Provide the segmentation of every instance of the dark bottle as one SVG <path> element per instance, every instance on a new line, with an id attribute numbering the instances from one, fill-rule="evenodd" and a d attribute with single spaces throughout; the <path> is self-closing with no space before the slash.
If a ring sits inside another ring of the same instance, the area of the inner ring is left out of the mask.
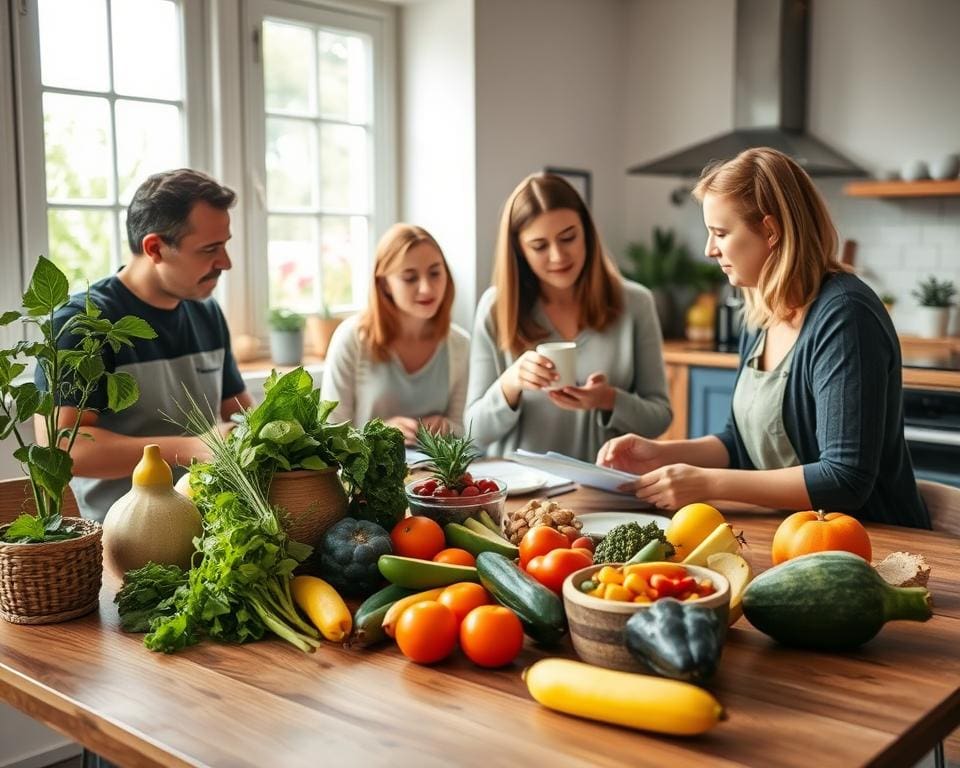
<path id="1" fill-rule="evenodd" d="M 727 285 L 721 292 L 716 311 L 715 342 L 717 351 L 728 352 L 736 352 L 739 348 L 739 339 L 743 322 L 743 300 L 739 290 Z"/>

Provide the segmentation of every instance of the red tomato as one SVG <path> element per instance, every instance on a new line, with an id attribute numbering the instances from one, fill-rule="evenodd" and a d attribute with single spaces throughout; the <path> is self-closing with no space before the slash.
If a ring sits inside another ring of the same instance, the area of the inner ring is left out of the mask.
<path id="1" fill-rule="evenodd" d="M 526 568 L 527 572 L 536 580 L 556 593 L 560 595 L 563 582 L 567 576 L 576 571 L 592 565 L 592 557 L 584 553 L 570 549 L 555 549 L 544 555 L 538 556 L 530 560 Z"/>
<path id="2" fill-rule="evenodd" d="M 424 601 L 410 606 L 403 613 L 398 621 L 396 629 L 396 641 L 402 653 L 411 660 L 423 664 L 430 664 L 441 660 L 450 654 L 456 645 L 458 626 L 455 614 L 447 607 L 435 601 Z"/>
<path id="3" fill-rule="evenodd" d="M 481 667 L 498 667 L 512 662 L 523 648 L 523 630 L 520 620 L 511 610 L 502 606 L 486 605 L 472 609 L 460 625 L 460 644 L 466 656 Z"/>
<path id="4" fill-rule="evenodd" d="M 439 552 L 432 558 L 434 562 L 438 562 L 472 567 L 476 565 L 476 561 L 473 555 L 469 552 L 460 548 L 446 548 Z"/>
<path id="5" fill-rule="evenodd" d="M 531 559 L 537 556 L 546 554 L 554 549 L 563 548 L 569 548 L 569 539 L 563 534 L 548 526 L 536 526 L 528 531 L 523 537 L 519 545 L 520 566 L 525 568 Z"/>
<path id="6" fill-rule="evenodd" d="M 583 548 L 587 549 L 591 552 L 595 552 L 595 544 L 592 538 L 585 536 L 580 536 L 571 543 L 571 548 Z"/>

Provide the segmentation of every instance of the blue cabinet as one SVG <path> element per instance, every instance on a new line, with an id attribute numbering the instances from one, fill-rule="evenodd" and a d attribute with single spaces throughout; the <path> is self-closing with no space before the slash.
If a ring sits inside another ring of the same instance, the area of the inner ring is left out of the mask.
<path id="1" fill-rule="evenodd" d="M 737 374 L 736 370 L 701 367 L 689 367 L 689 391 L 688 438 L 694 438 L 722 431 L 729 417 Z"/>

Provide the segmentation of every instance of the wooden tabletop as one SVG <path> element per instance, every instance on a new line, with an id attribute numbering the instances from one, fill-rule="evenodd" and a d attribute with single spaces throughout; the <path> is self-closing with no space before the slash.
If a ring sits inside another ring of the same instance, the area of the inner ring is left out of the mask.
<path id="1" fill-rule="evenodd" d="M 914 763 L 960 723 L 960 539 L 921 531 L 871 525 L 875 557 L 900 549 L 923 553 L 930 564 L 935 617 L 927 623 L 894 622 L 856 653 L 817 653 L 781 648 L 742 620 L 730 631 L 718 675 L 710 688 L 727 710 L 729 719 L 705 735 L 693 738 L 661 737 L 577 719 L 546 710 L 529 698 L 519 672 L 544 653 L 529 645 L 514 665 L 494 672 L 476 668 L 459 653 L 433 668 L 408 663 L 392 645 L 364 651 L 328 645 L 308 655 L 277 639 L 233 647 L 208 642 L 169 657 L 144 649 L 140 637 L 122 634 L 112 600 L 115 584 L 104 586 L 99 613 L 64 624 L 30 627 L 0 623 L 0 698 L 117 763 L 130 766 L 308 766 L 327 765 L 512 766 L 526 764 L 577 766 L 902 766 Z M 769 546 L 779 515 L 732 513 L 727 518 L 745 532 L 749 545 L 746 553 L 757 571 L 769 566 Z M 604 493 L 583 490 L 559 498 L 581 512 L 608 509 Z"/>

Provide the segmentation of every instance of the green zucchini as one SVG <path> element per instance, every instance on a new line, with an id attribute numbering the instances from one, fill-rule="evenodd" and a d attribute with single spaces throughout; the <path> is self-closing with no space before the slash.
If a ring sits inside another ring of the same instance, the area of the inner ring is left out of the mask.
<path id="1" fill-rule="evenodd" d="M 448 585 L 459 582 L 478 582 L 477 570 L 473 567 L 449 564 L 393 555 L 381 555 L 378 560 L 378 567 L 382 575 L 392 584 L 402 587 L 419 591 Z"/>
<path id="2" fill-rule="evenodd" d="M 382 626 L 384 617 L 391 606 L 398 600 L 415 593 L 415 590 L 404 588 L 391 584 L 375 593 L 365 600 L 359 607 L 354 615 L 353 622 L 353 631 L 349 644 L 364 647 L 370 646 L 387 638 Z"/>
<path id="3" fill-rule="evenodd" d="M 494 552 L 482 552 L 477 557 L 477 570 L 481 583 L 498 602 L 514 611 L 521 620 L 525 633 L 538 643 L 554 644 L 566 633 L 566 621 L 563 604 L 558 596 L 519 568 L 511 559 Z"/>
<path id="4" fill-rule="evenodd" d="M 519 556 L 519 551 L 518 547 L 494 534 L 479 523 L 468 518 L 465 525 L 450 523 L 444 526 L 445 538 L 449 546 L 463 549 L 475 556 L 484 551 L 497 552 L 509 558 L 515 558 Z M 471 521 L 475 527 L 470 526 Z"/>
<path id="5" fill-rule="evenodd" d="M 830 650 L 850 649 L 862 645 L 874 637 L 888 620 L 926 621 L 931 617 L 930 594 L 925 587 L 898 588 L 887 584 L 863 558 L 847 552 L 831 551 L 810 554 L 792 559 L 762 573 L 749 584 L 742 598 L 743 613 L 753 626 L 785 645 Z"/>

